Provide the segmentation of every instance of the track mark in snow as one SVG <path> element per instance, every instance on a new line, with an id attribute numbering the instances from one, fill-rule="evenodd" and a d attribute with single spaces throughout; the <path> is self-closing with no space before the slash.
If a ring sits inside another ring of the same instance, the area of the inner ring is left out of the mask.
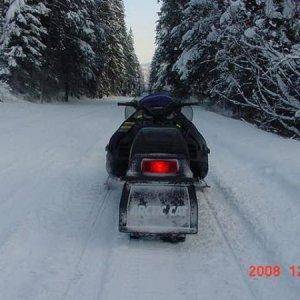
<path id="1" fill-rule="evenodd" d="M 121 295 L 123 299 L 170 299 L 174 300 L 189 299 L 236 299 L 254 299 L 242 279 L 240 272 L 237 268 L 216 225 L 206 202 L 200 199 L 199 220 L 199 234 L 194 236 L 188 236 L 186 243 L 173 244 L 165 243 L 159 240 L 149 240 L 129 241 L 127 235 L 114 234 L 112 253 L 107 260 L 110 268 L 105 269 L 106 275 L 102 275 L 101 293 L 97 295 L 96 299 L 117 299 Z"/>
<path id="2" fill-rule="evenodd" d="M 105 206 L 111 194 L 111 190 L 107 190 L 105 193 L 101 203 L 96 211 L 94 218 L 92 216 L 95 209 L 97 205 L 96 201 L 91 209 L 89 216 L 90 219 L 92 220 L 89 226 L 88 225 L 89 229 L 87 233 L 87 237 L 83 247 L 78 258 L 78 260 L 75 266 L 74 277 L 70 280 L 66 290 L 63 295 L 63 299 L 67 298 L 67 296 L 72 285 L 74 283 L 78 280 L 78 270 L 83 257 L 89 244 L 89 242 L 93 235 L 94 234 L 95 226 L 105 209 Z"/>
<path id="3" fill-rule="evenodd" d="M 251 286 L 250 287 L 249 281 L 239 260 L 235 253 L 233 246 L 232 246 L 230 241 L 225 233 L 221 224 L 219 220 L 216 212 L 210 202 L 208 201 L 207 196 L 205 192 L 202 192 L 202 193 L 204 197 L 203 198 L 205 201 L 210 210 L 212 216 L 213 216 L 215 223 L 217 226 L 219 231 L 224 239 L 225 242 L 233 258 L 236 265 L 239 270 L 245 284 L 248 288 L 250 293 L 253 297 L 254 299 L 258 299 L 258 298 Z"/>
<path id="4" fill-rule="evenodd" d="M 284 271 L 280 277 L 274 278 L 259 278 L 253 279 L 247 276 L 250 265 L 279 265 L 286 268 L 287 264 L 281 256 L 276 251 L 272 249 L 270 238 L 265 238 L 262 233 L 247 217 L 240 206 L 237 208 L 238 199 L 235 199 L 233 194 L 221 187 L 216 180 L 213 180 L 214 186 L 211 190 L 204 194 L 205 199 L 227 244 L 231 251 L 247 285 L 252 293 L 253 296 L 259 299 L 279 298 L 298 299 L 300 288 L 299 284 Z"/>
<path id="5" fill-rule="evenodd" d="M 71 279 L 68 287 L 68 291 L 64 293 L 64 299 L 72 299 L 76 298 L 89 299 L 105 299 L 102 296 L 109 275 L 112 258 L 114 254 L 114 248 L 119 246 L 117 241 L 118 237 L 117 225 L 118 207 L 119 201 L 121 194 L 121 189 L 108 190 L 106 195 L 105 206 L 94 220 L 90 229 L 90 233 L 85 248 L 76 265 L 75 275 Z"/>

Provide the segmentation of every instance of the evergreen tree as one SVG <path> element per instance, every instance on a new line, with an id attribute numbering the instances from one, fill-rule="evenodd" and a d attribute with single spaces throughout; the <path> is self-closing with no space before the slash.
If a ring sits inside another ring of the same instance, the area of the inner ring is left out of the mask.
<path id="1" fill-rule="evenodd" d="M 211 98 L 217 104 L 224 104 L 232 110 L 238 116 L 259 124 L 261 127 L 279 131 L 288 135 L 300 136 L 299 120 L 300 110 L 300 29 L 299 4 L 294 0 L 229 0 L 219 1 L 197 0 L 188 0 L 183 7 L 183 13 L 176 14 L 176 6 L 181 1 L 170 1 L 164 0 L 157 29 L 157 49 L 153 58 L 150 80 L 152 88 L 157 89 L 171 84 L 173 90 L 183 85 L 189 88 L 191 93 Z M 170 45 L 179 45 L 179 55 L 169 55 L 174 53 Z M 174 80 L 174 70 L 178 75 L 180 81 Z M 169 16 L 176 15 L 175 20 L 169 20 Z"/>
<path id="2" fill-rule="evenodd" d="M 3 38 L 3 34 L 5 11 L 5 5 L 4 1 L 0 1 L 0 81 L 4 81 L 8 71 L 6 65 L 6 63 L 4 57 Z"/>
<path id="3" fill-rule="evenodd" d="M 1 38 L 3 33 L 4 19 L 4 14 L 5 8 L 4 1 L 2 1 L 4 0 L 0 1 L 0 36 Z"/>
<path id="4" fill-rule="evenodd" d="M 296 124 L 296 115 L 300 108 L 300 64 L 299 31 L 297 27 L 299 23 L 296 13 L 296 7 L 291 0 L 277 1 L 272 0 L 260 1 L 245 1 L 230 4 L 223 16 L 222 23 L 222 48 L 217 58 L 219 74 L 213 91 L 224 100 L 229 102 L 239 109 L 240 114 L 250 120 L 256 121 L 261 127 L 278 129 L 289 134 L 300 135 L 300 131 Z"/>
<path id="5" fill-rule="evenodd" d="M 124 49 L 124 53 L 126 58 L 125 64 L 126 72 L 126 81 L 124 87 L 123 94 L 128 95 L 136 95 L 140 94 L 143 90 L 143 77 L 138 59 L 135 53 L 134 46 L 133 34 L 132 30 L 130 30 L 127 35 L 126 42 Z"/>
<path id="6" fill-rule="evenodd" d="M 187 88 L 180 79 L 176 71 L 172 70 L 181 53 L 180 45 L 182 33 L 180 27 L 182 21 L 183 15 L 182 13 L 187 1 L 185 0 L 176 1 L 172 0 L 163 0 L 161 10 L 159 14 L 159 19 L 157 27 L 157 37 L 156 35 L 157 51 L 155 57 L 156 60 L 155 65 L 156 70 L 152 70 L 152 74 L 151 78 L 152 83 L 151 88 L 154 90 L 171 89 L 175 94 L 180 95 L 186 94 Z M 152 81 L 154 79 L 153 72 L 157 73 L 155 82 Z"/>
<path id="7" fill-rule="evenodd" d="M 219 1 L 199 0 L 189 0 L 184 11 L 181 27 L 183 33 L 180 47 L 182 52 L 174 67 L 181 77 L 192 90 L 196 94 L 201 96 L 206 95 L 209 90 L 211 82 L 214 77 L 214 66 L 215 68 L 214 57 L 218 48 L 219 26 L 219 22 L 221 10 L 223 3 Z"/>
<path id="8" fill-rule="evenodd" d="M 248 35 L 252 33 L 246 31 L 250 23 L 249 12 L 246 7 L 244 1 L 237 1 L 235 2 L 228 2 L 228 4 L 220 17 L 220 41 L 221 41 L 215 56 L 215 67 L 213 87 L 211 95 L 214 100 L 229 104 L 234 109 L 239 102 L 244 108 L 249 106 L 249 103 L 243 101 L 242 96 L 251 94 L 252 88 L 251 81 L 253 80 L 251 70 L 248 65 L 244 50 L 241 46 L 241 40 L 246 32 Z M 256 2 L 253 2 L 251 5 L 254 10 L 260 8 L 256 6 Z M 236 110 L 240 110 L 238 106 Z M 247 112 L 250 113 L 251 109 Z"/>
<path id="9" fill-rule="evenodd" d="M 94 96 L 97 90 L 96 63 L 96 54 L 93 47 L 96 43 L 95 26 L 91 17 L 91 13 L 95 8 L 95 4 L 93 0 L 79 1 L 81 0 L 66 0 L 62 1 L 49 1 L 49 7 L 51 11 L 48 27 L 49 27 L 49 33 L 47 43 L 48 48 L 47 53 L 47 58 L 50 70 L 50 74 L 46 87 L 51 92 L 57 88 L 65 92 L 65 100 L 67 101 L 70 94 L 77 96 L 84 94 Z"/>
<path id="10" fill-rule="evenodd" d="M 39 0 L 6 0 L 0 3 L 1 17 L 4 15 L 5 22 L 0 17 L 0 22 L 5 24 L 1 38 L 0 59 L 0 79 L 7 77 L 11 86 L 17 91 L 47 98 L 64 92 L 64 98 L 67 102 L 70 95 L 76 96 L 85 95 L 93 97 L 113 94 L 117 95 L 134 94 L 142 89 L 142 77 L 140 67 L 134 50 L 132 34 L 128 34 L 126 30 L 123 1 L 119 0 Z"/>
<path id="11" fill-rule="evenodd" d="M 124 8 L 122 0 L 108 0 L 100 2 L 99 11 L 100 16 L 105 33 L 106 44 L 103 52 L 104 66 L 102 76 L 104 85 L 106 88 L 104 92 L 106 95 L 113 94 L 122 94 L 125 76 L 126 72 L 124 50 L 126 29 L 125 24 Z"/>
<path id="12" fill-rule="evenodd" d="M 3 56 L 7 66 L 7 71 L 5 72 L 8 76 L 10 84 L 14 89 L 21 92 L 30 91 L 36 95 L 40 95 L 41 89 L 41 83 L 44 77 L 45 55 L 46 46 L 44 40 L 48 30 L 43 25 L 43 19 L 47 17 L 49 11 L 43 3 L 37 0 L 25 1 L 15 0 L 11 5 L 7 7 L 5 22 L 3 30 L 3 34 L 1 39 Z"/>
<path id="13" fill-rule="evenodd" d="M 153 92 L 156 90 L 154 90 L 155 88 L 156 82 L 158 82 L 158 78 L 159 70 L 160 65 L 159 64 L 161 60 L 160 55 L 160 49 L 158 48 L 156 48 L 154 55 L 151 62 L 150 68 L 149 85 L 150 90 Z"/>

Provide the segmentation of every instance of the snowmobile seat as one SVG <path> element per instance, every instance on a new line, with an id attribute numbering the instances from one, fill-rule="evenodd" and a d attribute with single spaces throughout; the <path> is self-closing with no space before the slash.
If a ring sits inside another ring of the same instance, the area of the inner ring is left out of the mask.
<path id="1" fill-rule="evenodd" d="M 189 150 L 186 143 L 185 139 L 182 135 L 181 131 L 174 127 L 147 127 L 140 129 L 135 138 L 131 149 L 130 158 L 131 159 L 137 154 L 163 153 L 168 154 L 173 154 L 184 155 L 189 161 Z"/>

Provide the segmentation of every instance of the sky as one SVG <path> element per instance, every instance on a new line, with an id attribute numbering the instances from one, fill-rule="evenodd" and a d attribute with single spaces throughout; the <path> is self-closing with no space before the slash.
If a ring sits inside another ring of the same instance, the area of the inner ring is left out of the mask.
<path id="1" fill-rule="evenodd" d="M 140 63 L 150 63 L 155 49 L 155 34 L 156 22 L 158 18 L 157 12 L 159 11 L 159 5 L 156 0 L 124 0 L 126 17 L 127 26 L 132 28 L 134 35 L 136 52 L 138 56 Z"/>

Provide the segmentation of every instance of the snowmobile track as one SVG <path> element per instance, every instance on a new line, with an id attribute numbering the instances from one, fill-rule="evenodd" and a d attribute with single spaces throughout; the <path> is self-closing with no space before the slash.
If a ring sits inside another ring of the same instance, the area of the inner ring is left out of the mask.
<path id="1" fill-rule="evenodd" d="M 246 251 L 243 255 L 260 250 L 261 260 L 268 265 L 274 265 L 287 266 L 288 264 L 280 254 L 274 250 L 276 246 L 270 238 L 265 237 L 263 233 L 249 219 L 247 215 L 243 212 L 241 207 L 236 205 L 238 201 L 233 193 L 221 186 L 216 179 L 213 179 L 213 186 L 215 186 L 214 195 L 219 194 L 221 198 L 219 198 L 212 200 L 207 193 L 203 193 L 204 198 L 209 208 L 218 228 L 222 235 L 233 257 L 235 262 L 238 267 L 243 279 L 254 299 L 265 299 L 266 295 L 260 294 L 260 287 L 248 277 L 248 273 L 247 268 L 251 265 L 247 266 L 241 264 L 242 257 L 240 252 L 235 250 L 235 245 L 241 244 L 245 247 Z M 216 207 L 212 202 L 223 201 L 223 205 L 230 211 L 230 214 L 226 215 L 226 218 L 238 219 L 238 229 L 247 240 L 240 240 L 241 237 L 235 237 L 229 234 L 226 224 L 228 222 L 224 216 L 222 221 L 220 220 L 219 215 L 222 210 L 221 206 Z M 288 287 L 294 297 L 290 299 L 295 299 L 300 290 L 299 284 L 291 279 L 285 272 L 283 272 L 277 286 Z M 251 264 L 255 264 L 254 260 Z"/>
<path id="2" fill-rule="evenodd" d="M 86 240 L 78 258 L 77 262 L 75 266 L 74 275 L 72 279 L 70 280 L 65 292 L 64 293 L 62 299 L 66 299 L 70 290 L 71 287 L 74 280 L 76 280 L 76 275 L 87 248 L 90 240 L 92 236 L 97 222 L 103 213 L 105 209 L 105 206 L 112 192 L 112 190 L 106 190 L 102 202 L 100 203 L 94 218 L 92 218 L 93 212 L 97 205 L 96 201 L 91 209 L 89 217 L 90 216 L 92 219 L 89 228 Z"/>
<path id="3" fill-rule="evenodd" d="M 222 227 L 222 226 L 219 220 L 216 212 L 214 208 L 207 198 L 207 196 L 203 190 L 202 192 L 203 198 L 207 205 L 214 219 L 215 223 L 225 242 L 225 243 L 230 251 L 236 265 L 239 270 L 245 284 L 249 290 L 250 293 L 253 297 L 253 299 L 259 299 L 250 285 L 249 282 L 248 278 L 246 276 L 242 266 L 238 258 L 230 241 Z"/>

